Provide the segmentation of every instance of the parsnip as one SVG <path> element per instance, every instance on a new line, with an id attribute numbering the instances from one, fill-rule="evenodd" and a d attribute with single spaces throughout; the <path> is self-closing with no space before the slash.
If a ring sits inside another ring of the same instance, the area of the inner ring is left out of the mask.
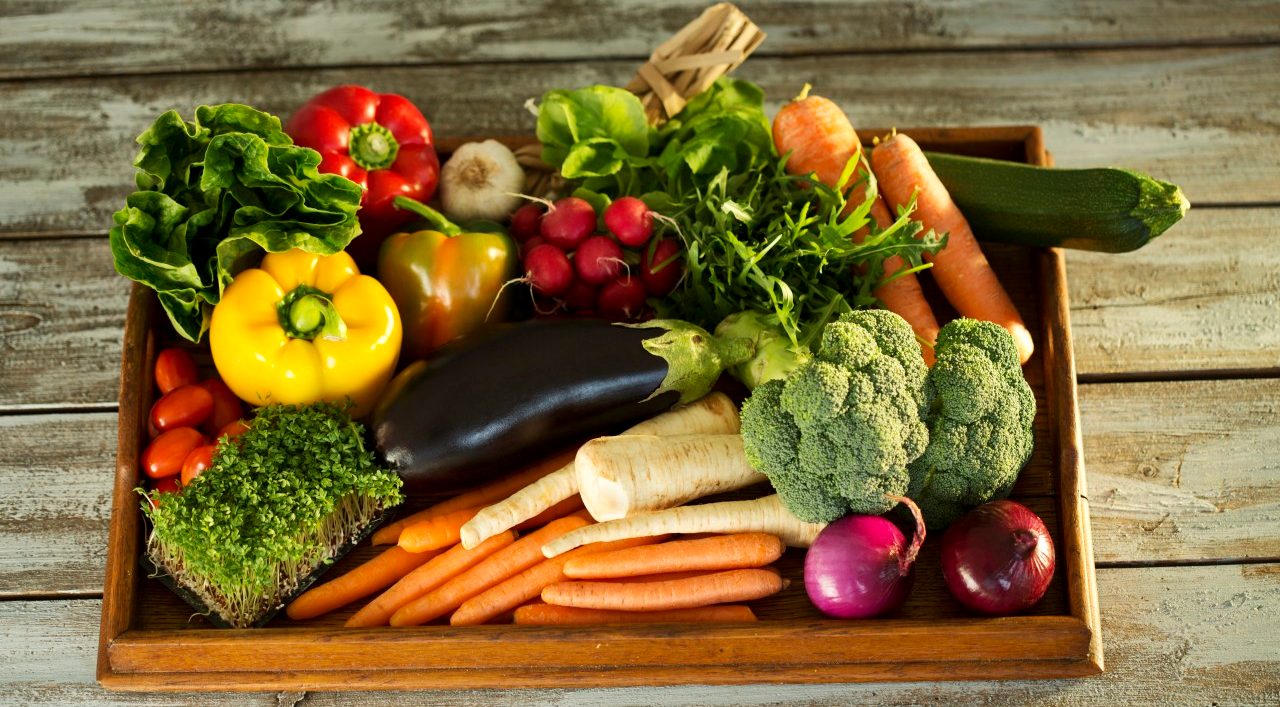
<path id="1" fill-rule="evenodd" d="M 790 547 L 809 547 L 826 524 L 800 521 L 787 511 L 776 494 L 759 499 L 747 501 L 732 501 L 671 508 L 666 510 L 639 514 L 574 530 L 544 545 L 543 555 L 550 558 L 586 544 L 620 539 L 642 537 L 670 533 L 723 533 L 762 532 L 777 535 Z"/>
<path id="2" fill-rule="evenodd" d="M 737 434 L 687 435 L 663 437 L 652 435 L 634 435 L 598 438 L 587 443 L 580 448 L 574 462 L 580 495 L 587 509 L 596 521 L 610 521 L 636 513 L 670 508 L 695 499 L 768 481 L 767 477 L 755 471 L 746 460 L 741 436 Z"/>
<path id="3" fill-rule="evenodd" d="M 483 509 L 461 529 L 461 543 L 468 549 L 476 546 L 487 538 L 509 529 L 578 492 L 578 482 L 572 462 L 520 490 L 506 499 Z M 674 409 L 631 427 L 621 434 L 668 435 L 711 434 L 731 434 L 739 431 L 738 411 L 734 402 L 722 393 L 712 393 L 694 402 Z"/>

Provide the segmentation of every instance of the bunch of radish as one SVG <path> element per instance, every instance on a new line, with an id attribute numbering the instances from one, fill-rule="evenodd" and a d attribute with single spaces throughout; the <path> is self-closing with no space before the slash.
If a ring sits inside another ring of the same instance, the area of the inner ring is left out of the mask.
<path id="1" fill-rule="evenodd" d="M 646 299 L 668 295 L 677 285 L 683 271 L 681 249 L 676 239 L 654 237 L 654 215 L 638 197 L 622 197 L 610 203 L 599 215 L 587 200 L 567 196 L 546 207 L 541 203 L 529 203 L 512 214 L 512 234 L 521 244 L 524 276 L 540 299 L 551 306 L 538 308 L 543 312 L 564 312 L 619 321 L 640 319 L 647 314 Z"/>

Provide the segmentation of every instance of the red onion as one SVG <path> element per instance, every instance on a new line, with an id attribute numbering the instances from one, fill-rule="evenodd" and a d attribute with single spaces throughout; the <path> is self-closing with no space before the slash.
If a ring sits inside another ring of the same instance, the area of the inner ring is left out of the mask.
<path id="1" fill-rule="evenodd" d="M 890 521 L 879 516 L 853 515 L 836 520 L 823 529 L 807 552 L 804 568 L 804 584 L 811 602 L 821 611 L 831 617 L 844 619 L 869 618 L 893 611 L 904 603 L 913 585 L 912 567 L 925 536 L 925 526 L 919 510 L 909 499 L 892 497 L 909 506 L 916 523 L 916 532 L 909 547 L 901 531 Z"/>
<path id="2" fill-rule="evenodd" d="M 1055 567 L 1055 550 L 1050 536 L 1042 520 L 1026 506 L 1011 500 L 998 500 L 980 506 L 953 523 L 944 534 L 942 541 L 942 569 L 948 589 L 961 603 L 972 610 L 993 615 L 1006 615 L 1027 609 L 1040 600 L 1050 583 Z"/>

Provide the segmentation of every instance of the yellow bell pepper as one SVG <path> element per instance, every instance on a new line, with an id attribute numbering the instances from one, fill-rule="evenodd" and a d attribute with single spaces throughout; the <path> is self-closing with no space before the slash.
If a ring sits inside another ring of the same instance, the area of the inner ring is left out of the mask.
<path id="1" fill-rule="evenodd" d="M 402 341 L 402 329 L 396 305 L 382 285 L 374 278 L 360 274 L 351 256 L 343 252 L 325 256 L 297 249 L 266 255 L 259 268 L 242 271 L 224 291 L 212 314 L 210 343 L 215 366 L 226 384 L 243 400 L 256 406 L 270 403 L 305 404 L 320 401 L 339 402 L 348 397 L 354 402 L 353 417 L 359 417 L 371 411 L 395 368 Z"/>

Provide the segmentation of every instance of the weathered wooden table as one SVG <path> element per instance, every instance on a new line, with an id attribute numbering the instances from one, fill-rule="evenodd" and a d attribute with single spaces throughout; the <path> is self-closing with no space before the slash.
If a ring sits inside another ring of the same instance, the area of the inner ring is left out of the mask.
<path id="1" fill-rule="evenodd" d="M 1078 2 L 971 0 L 937 7 L 916 3 L 742 3 L 770 38 L 738 74 L 761 84 L 776 106 L 806 81 L 842 104 L 858 123 L 883 125 L 1040 124 L 1060 167 L 1119 163 L 1181 184 L 1194 207 L 1184 222 L 1145 250 L 1121 256 L 1069 253 L 1068 261 L 1107 670 L 1101 677 L 1063 681 L 571 691 L 418 693 L 414 701 L 448 704 L 608 703 L 943 702 L 1091 704 L 1280 702 L 1280 156 L 1280 2 Z M 93 680 L 114 447 L 119 349 L 128 283 L 113 272 L 104 232 L 132 182 L 133 139 L 161 110 L 235 100 L 285 114 L 322 87 L 350 81 L 405 94 L 425 109 L 438 135 L 528 132 L 531 122 L 522 102 L 550 87 L 623 82 L 651 47 L 694 16 L 701 7 L 651 1 L 614 7 L 603 3 L 413 2 L 352 1 L 311 7 L 277 0 L 215 4 L 34 2 L 0 4 L 0 703 L 295 704 L 305 695 L 138 695 L 105 693 Z M 305 694 L 310 703 L 382 704 L 394 694 Z"/>

